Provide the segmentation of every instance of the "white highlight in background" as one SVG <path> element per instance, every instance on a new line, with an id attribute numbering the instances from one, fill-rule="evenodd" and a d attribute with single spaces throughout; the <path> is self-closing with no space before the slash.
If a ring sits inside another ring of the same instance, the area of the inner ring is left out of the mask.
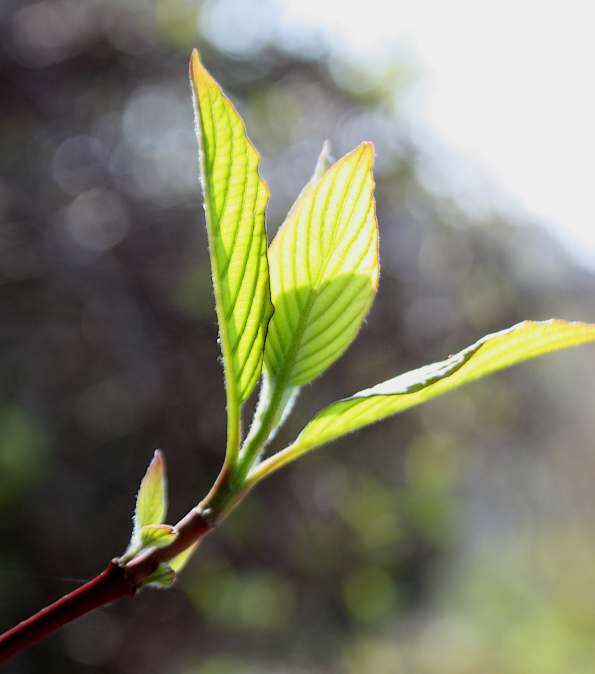
<path id="1" fill-rule="evenodd" d="M 542 222 L 561 238 L 581 262 L 595 266 L 595 199 L 592 191 L 595 180 L 595 91 L 593 71 L 595 64 L 594 5 L 579 0 L 563 2 L 504 1 L 496 3 L 469 0 L 437 1 L 367 0 L 363 3 L 344 0 L 278 0 L 286 24 L 322 31 L 337 48 L 357 58 L 374 61 L 408 50 L 415 54 L 421 66 L 421 82 L 408 102 L 407 117 L 423 134 L 428 132 L 460 160 L 485 173 L 487 178 L 511 196 L 519 211 Z"/>

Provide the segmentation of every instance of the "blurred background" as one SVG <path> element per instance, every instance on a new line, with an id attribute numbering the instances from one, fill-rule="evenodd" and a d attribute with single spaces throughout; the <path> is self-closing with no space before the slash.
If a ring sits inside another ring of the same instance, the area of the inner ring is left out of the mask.
<path id="1" fill-rule="evenodd" d="M 224 399 L 187 73 L 188 56 L 194 45 L 244 116 L 272 193 L 267 225 L 272 236 L 312 170 L 324 138 L 331 139 L 337 157 L 366 138 L 375 142 L 382 267 L 379 297 L 360 336 L 343 359 L 304 392 L 276 447 L 290 441 L 315 411 L 332 400 L 452 352 L 524 318 L 595 319 L 595 223 L 591 184 L 594 104 L 586 3 L 365 2 L 361 3 L 266 0 L 40 0 L 3 0 L 0 6 L 0 309 L 0 625 L 6 628 L 94 575 L 127 546 L 135 491 L 155 447 L 165 449 L 170 475 L 171 523 L 202 497 L 219 470 L 224 450 Z M 151 591 L 88 616 L 11 662 L 7 672 L 154 674 L 591 674 L 595 669 L 595 530 L 594 350 L 587 347 L 546 358 L 416 409 L 310 455 L 262 485 L 199 551 L 173 591 Z"/>

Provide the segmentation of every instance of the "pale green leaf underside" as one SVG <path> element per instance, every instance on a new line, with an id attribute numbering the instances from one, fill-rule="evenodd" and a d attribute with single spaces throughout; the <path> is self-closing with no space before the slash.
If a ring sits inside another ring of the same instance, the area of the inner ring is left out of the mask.
<path id="1" fill-rule="evenodd" d="M 372 302 L 378 284 L 378 240 L 374 198 L 373 161 L 373 146 L 369 143 L 364 143 L 334 164 L 305 187 L 270 246 L 269 253 L 272 298 L 275 312 L 270 322 L 265 351 L 265 367 L 273 379 L 282 379 L 286 386 L 300 386 L 312 380 L 329 367 L 345 350 L 355 337 Z"/>
<path id="2" fill-rule="evenodd" d="M 331 145 L 328 139 L 323 143 L 315 168 L 311 181 L 314 181 L 319 178 L 331 167 L 334 162 L 331 155 Z"/>
<path id="3" fill-rule="evenodd" d="M 421 404 L 470 382 L 521 362 L 550 352 L 595 341 L 595 324 L 552 320 L 543 322 L 525 321 L 506 330 L 486 336 L 467 348 L 443 361 L 425 366 L 401 375 L 332 404 L 322 410 L 309 422 L 293 444 L 261 465 L 260 472 L 263 476 L 311 449 L 410 408 Z"/>
<path id="4" fill-rule="evenodd" d="M 201 173 L 217 311 L 229 404 L 239 405 L 248 398 L 260 376 L 267 326 L 272 310 L 270 298 L 265 221 L 265 211 L 269 196 L 267 187 L 258 174 L 259 156 L 247 137 L 242 119 L 215 81 L 202 65 L 196 50 L 191 59 L 191 80 L 195 96 L 196 125 L 201 157 Z"/>
<path id="5" fill-rule="evenodd" d="M 166 515 L 167 503 L 165 465 L 162 453 L 157 450 L 141 482 L 136 502 L 134 521 L 135 533 L 139 533 L 142 528 L 148 525 L 156 525 L 161 524 Z"/>

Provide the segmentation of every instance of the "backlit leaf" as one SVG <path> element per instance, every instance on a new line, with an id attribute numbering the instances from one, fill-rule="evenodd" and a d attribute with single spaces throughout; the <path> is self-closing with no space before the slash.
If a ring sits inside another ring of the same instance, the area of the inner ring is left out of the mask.
<path id="1" fill-rule="evenodd" d="M 270 246 L 269 259 L 271 278 L 271 291 L 275 312 L 269 326 L 265 352 L 265 365 L 269 376 L 286 387 L 302 386 L 321 374 L 342 354 L 355 337 L 371 305 L 378 284 L 378 239 L 374 197 L 373 160 L 373 145 L 364 143 L 317 176 L 326 167 L 327 153 L 324 148 L 313 180 L 304 188 Z"/>
<path id="2" fill-rule="evenodd" d="M 192 545 L 184 550 L 176 556 L 169 560 L 168 565 L 178 574 L 187 564 L 198 545 L 198 541 Z"/>
<path id="3" fill-rule="evenodd" d="M 169 525 L 161 524 L 159 525 L 146 525 L 141 528 L 140 533 L 140 541 L 143 548 L 152 547 L 164 547 L 176 540 L 178 534 L 174 527 Z"/>
<path id="4" fill-rule="evenodd" d="M 142 480 L 137 497 L 134 519 L 134 529 L 133 540 L 139 537 L 142 528 L 148 525 L 161 524 L 166 515 L 167 505 L 167 489 L 164 458 L 161 450 L 156 450 L 153 458 Z"/>
<path id="5" fill-rule="evenodd" d="M 239 433 L 239 406 L 248 398 L 260 376 L 267 326 L 273 308 L 270 300 L 265 211 L 269 196 L 267 187 L 259 175 L 259 156 L 247 137 L 242 119 L 216 82 L 203 66 L 195 49 L 191 57 L 190 76 L 195 98 L 196 128 L 200 153 L 200 168 L 217 314 L 224 365 L 229 422 L 230 442 L 236 447 Z"/>
<path id="6" fill-rule="evenodd" d="M 543 322 L 525 321 L 506 330 L 486 336 L 467 348 L 441 362 L 434 363 L 406 373 L 329 405 L 316 415 L 306 426 L 293 444 L 261 464 L 254 472 L 253 476 L 256 481 L 313 448 L 322 445 L 375 422 L 421 404 L 470 382 L 521 362 L 550 352 L 595 341 L 595 324 L 551 320 Z"/>

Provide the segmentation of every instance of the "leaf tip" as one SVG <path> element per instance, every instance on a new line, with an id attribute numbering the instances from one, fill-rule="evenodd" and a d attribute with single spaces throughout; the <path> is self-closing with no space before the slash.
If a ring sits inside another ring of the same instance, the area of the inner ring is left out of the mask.
<path id="1" fill-rule="evenodd" d="M 323 142 L 320 155 L 321 157 L 325 157 L 327 160 L 332 161 L 331 156 L 332 151 L 332 147 L 330 139 L 326 138 Z"/>
<path id="2" fill-rule="evenodd" d="M 157 448 L 142 479 L 137 496 L 134 519 L 136 531 L 146 524 L 159 524 L 165 515 L 167 507 L 167 491 L 165 458 L 163 452 Z"/>
<path id="3" fill-rule="evenodd" d="M 190 78 L 193 79 L 197 70 L 202 66 L 201 62 L 200 55 L 197 48 L 194 48 L 191 53 L 189 65 L 189 70 Z"/>
<path id="4" fill-rule="evenodd" d="M 334 162 L 331 151 L 331 144 L 329 139 L 325 139 L 322 146 L 321 151 L 318 158 L 313 176 L 313 180 L 320 178 Z"/>
<path id="5" fill-rule="evenodd" d="M 373 165 L 375 157 L 375 146 L 373 142 L 369 141 L 364 141 L 355 149 L 358 151 L 364 156 L 371 166 Z"/>
<path id="6" fill-rule="evenodd" d="M 372 173 L 375 155 L 375 145 L 370 141 L 364 141 L 347 153 L 331 166 L 331 168 L 339 170 L 340 166 L 347 164 L 360 163 L 360 170 L 363 169 L 363 171 Z"/>
<path id="7" fill-rule="evenodd" d="M 149 466 L 148 470 L 154 470 L 164 474 L 165 470 L 165 457 L 163 451 L 157 448 L 154 452 L 153 458 Z"/>
<path id="8" fill-rule="evenodd" d="M 208 84 L 209 80 L 212 80 L 211 76 L 203 64 L 198 49 L 194 48 L 192 52 L 189 64 L 189 75 L 191 84 L 195 89 L 199 86 Z"/>

